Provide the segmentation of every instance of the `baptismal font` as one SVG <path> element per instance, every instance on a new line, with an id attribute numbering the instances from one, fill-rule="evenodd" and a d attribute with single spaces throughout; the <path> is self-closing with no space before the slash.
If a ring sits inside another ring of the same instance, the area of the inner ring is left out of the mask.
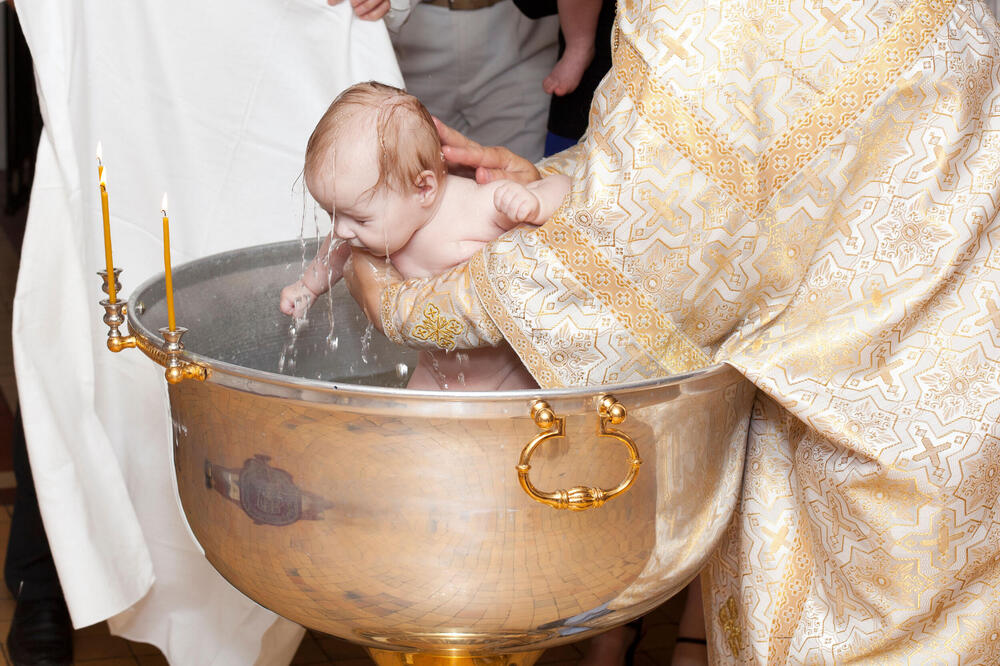
<path id="1" fill-rule="evenodd" d="M 415 353 L 379 337 L 365 343 L 366 319 L 342 287 L 315 305 L 297 339 L 295 376 L 279 373 L 278 359 L 287 343 L 289 321 L 276 308 L 279 289 L 298 277 L 303 249 L 298 240 L 227 252 L 188 263 L 147 281 L 125 302 L 103 299 L 111 351 L 136 347 L 165 368 L 173 425 L 173 458 L 178 490 L 187 521 L 211 564 L 232 584 L 256 602 L 302 625 L 366 646 L 377 664 L 532 665 L 545 648 L 576 641 L 643 615 L 683 588 L 700 570 L 730 521 L 741 484 L 752 385 L 728 365 L 639 383 L 573 389 L 482 392 L 407 390 L 398 368 L 415 366 Z M 118 269 L 101 271 L 106 291 L 119 290 Z M 332 349 L 323 322 L 335 320 L 340 344 Z M 173 290 L 177 288 L 177 316 L 190 330 L 174 325 Z"/>

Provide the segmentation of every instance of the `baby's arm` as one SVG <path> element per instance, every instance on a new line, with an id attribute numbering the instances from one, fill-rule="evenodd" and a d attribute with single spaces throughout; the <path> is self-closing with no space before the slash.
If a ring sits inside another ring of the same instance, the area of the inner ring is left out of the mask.
<path id="1" fill-rule="evenodd" d="M 570 189 L 570 178 L 561 174 L 554 174 L 524 185 L 510 181 L 505 181 L 499 184 L 494 191 L 493 202 L 498 212 L 498 223 L 502 228 L 509 229 L 521 223 L 543 224 L 559 208 Z"/>
<path id="2" fill-rule="evenodd" d="M 350 255 L 350 248 L 348 244 L 341 241 L 334 243 L 329 235 L 320 248 L 316 258 L 307 266 L 301 279 L 285 287 L 280 294 L 279 308 L 284 314 L 294 315 L 297 319 L 303 317 L 315 299 L 342 278 L 344 264 Z"/>

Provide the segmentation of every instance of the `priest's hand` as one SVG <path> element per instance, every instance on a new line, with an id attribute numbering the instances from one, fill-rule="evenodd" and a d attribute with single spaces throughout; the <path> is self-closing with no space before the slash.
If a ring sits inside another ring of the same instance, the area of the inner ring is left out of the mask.
<path id="1" fill-rule="evenodd" d="M 351 256 L 344 268 L 344 279 L 351 295 L 360 306 L 368 319 L 379 332 L 383 332 L 383 324 L 381 318 L 381 298 L 383 290 L 389 285 L 402 279 L 397 270 L 388 262 L 358 248 L 352 248 Z"/>
<path id="2" fill-rule="evenodd" d="M 483 184 L 498 180 L 510 180 L 524 184 L 540 179 L 540 175 L 534 164 L 504 147 L 498 146 L 484 147 L 443 123 L 438 118 L 433 118 L 442 144 L 442 151 L 449 169 L 458 170 L 474 171 L 476 182 Z"/>

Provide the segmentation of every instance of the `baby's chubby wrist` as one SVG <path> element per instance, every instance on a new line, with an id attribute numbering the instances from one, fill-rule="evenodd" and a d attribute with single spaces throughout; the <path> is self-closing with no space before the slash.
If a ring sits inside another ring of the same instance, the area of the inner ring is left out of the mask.
<path id="1" fill-rule="evenodd" d="M 279 308 L 284 314 L 291 315 L 298 317 L 304 316 L 305 311 L 309 308 L 319 295 L 304 282 L 303 278 L 283 288 L 280 295 Z"/>

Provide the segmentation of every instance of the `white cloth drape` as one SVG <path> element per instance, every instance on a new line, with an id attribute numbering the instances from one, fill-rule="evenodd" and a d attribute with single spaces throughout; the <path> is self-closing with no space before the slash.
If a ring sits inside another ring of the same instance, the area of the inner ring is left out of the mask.
<path id="1" fill-rule="evenodd" d="M 39 501 L 59 575 L 76 627 L 110 618 L 113 632 L 160 647 L 172 663 L 190 666 L 288 662 L 302 631 L 243 597 L 208 565 L 190 535 L 175 498 L 163 372 L 134 350 L 115 355 L 106 351 L 97 270 L 104 267 L 95 147 L 102 140 L 111 208 L 115 263 L 123 269 L 124 295 L 162 268 L 160 199 L 168 190 L 174 265 L 214 252 L 298 236 L 302 203 L 291 194 L 311 128 L 337 92 L 355 81 L 374 79 L 401 86 L 401 80 L 384 25 L 356 20 L 347 2 L 329 8 L 324 0 L 243 1 L 211 0 L 62 2 L 58 0 L 30 0 L 16 6 L 34 59 L 44 124 L 14 306 L 13 342 L 20 399 Z"/>

